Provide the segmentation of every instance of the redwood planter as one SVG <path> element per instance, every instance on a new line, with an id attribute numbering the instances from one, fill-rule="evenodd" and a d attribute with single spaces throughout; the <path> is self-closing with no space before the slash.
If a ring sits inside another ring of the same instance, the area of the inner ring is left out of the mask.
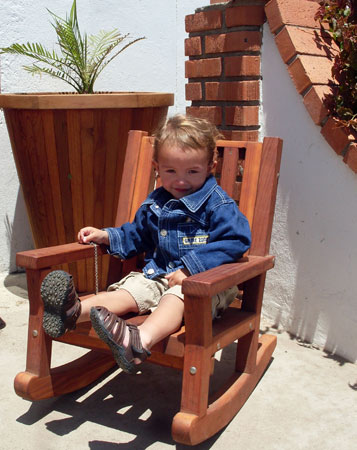
<path id="1" fill-rule="evenodd" d="M 140 129 L 152 132 L 162 118 L 166 117 L 168 106 L 173 104 L 173 94 L 159 93 L 105 93 L 84 95 L 74 94 L 46 94 L 0 94 L 0 106 L 4 112 L 18 174 L 22 188 L 36 248 L 51 246 L 76 241 L 78 229 L 86 225 L 90 225 L 100 228 L 113 225 L 115 216 L 128 133 L 129 129 Z M 86 260 L 70 268 L 75 276 L 79 291 L 94 290 L 93 261 Z M 101 265 L 101 284 L 105 284 L 108 263 L 104 261 Z"/>

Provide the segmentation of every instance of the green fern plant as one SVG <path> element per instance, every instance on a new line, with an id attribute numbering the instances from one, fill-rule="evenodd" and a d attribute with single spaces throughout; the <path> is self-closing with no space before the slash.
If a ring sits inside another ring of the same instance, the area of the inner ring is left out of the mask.
<path id="1" fill-rule="evenodd" d="M 29 66 L 23 66 L 25 70 L 35 75 L 47 74 L 52 77 L 61 79 L 70 85 L 80 94 L 94 93 L 94 84 L 100 74 L 107 65 L 117 56 L 127 48 L 136 42 L 146 38 L 142 37 L 131 40 L 124 45 L 124 41 L 130 38 L 130 33 L 123 35 L 116 29 L 108 32 L 102 30 L 96 35 L 81 34 L 78 22 L 76 0 L 74 0 L 69 15 L 64 19 L 49 11 L 53 19 L 52 25 L 56 31 L 58 44 L 61 51 L 60 55 L 54 51 L 49 51 L 41 43 L 13 44 L 8 47 L 0 48 L 0 54 L 5 53 L 23 55 L 36 60 Z"/>

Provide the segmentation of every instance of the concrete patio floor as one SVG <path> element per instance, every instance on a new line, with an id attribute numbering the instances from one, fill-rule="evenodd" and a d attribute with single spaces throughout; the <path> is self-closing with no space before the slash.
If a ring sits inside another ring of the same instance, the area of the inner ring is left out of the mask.
<path id="1" fill-rule="evenodd" d="M 7 324 L 0 332 L 1 407 L 0 420 L 0 449 L 22 450 L 43 449 L 49 450 L 80 449 L 106 450 L 113 449 L 148 449 L 189 448 L 172 441 L 170 433 L 171 421 L 179 406 L 180 388 L 180 374 L 173 370 L 164 369 L 147 363 L 139 374 L 131 376 L 116 370 L 96 384 L 69 395 L 33 403 L 19 398 L 13 390 L 13 377 L 25 368 L 28 307 L 25 274 L 0 274 L 0 316 Z M 247 402 L 238 414 L 224 430 L 206 442 L 194 447 L 201 449 L 220 449 L 271 450 L 280 449 L 353 450 L 357 448 L 357 366 L 298 341 L 284 332 L 279 333 L 264 322 L 261 331 L 278 334 L 278 344 L 272 363 Z M 55 350 L 61 347 L 54 362 L 58 364 L 70 359 L 83 350 L 56 343 Z M 217 368 L 218 374 L 233 356 L 234 348 L 228 348 L 221 353 Z"/>

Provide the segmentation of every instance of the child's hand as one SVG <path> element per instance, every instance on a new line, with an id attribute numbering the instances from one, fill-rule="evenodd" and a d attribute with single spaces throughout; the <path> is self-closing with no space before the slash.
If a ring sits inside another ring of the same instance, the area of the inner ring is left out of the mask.
<path id="1" fill-rule="evenodd" d="M 172 287 L 176 285 L 182 285 L 182 281 L 190 275 L 189 271 L 186 269 L 179 269 L 176 271 L 166 275 L 165 277 L 168 281 L 169 285 L 169 287 Z"/>
<path id="2" fill-rule="evenodd" d="M 102 244 L 109 245 L 109 237 L 107 231 L 98 229 L 93 227 L 84 227 L 79 231 L 78 235 L 78 239 L 79 243 L 83 243 L 86 244 L 92 242 L 99 244 Z"/>

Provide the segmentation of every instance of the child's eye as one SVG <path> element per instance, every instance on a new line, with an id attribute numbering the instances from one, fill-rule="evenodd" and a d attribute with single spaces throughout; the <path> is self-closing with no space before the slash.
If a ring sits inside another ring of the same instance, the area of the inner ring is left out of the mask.
<path id="1" fill-rule="evenodd" d="M 189 170 L 189 172 L 188 170 L 189 174 L 196 174 L 199 172 L 196 170 Z"/>
<path id="2" fill-rule="evenodd" d="M 166 173 L 175 173 L 175 170 L 173 169 L 168 169 L 167 168 Z"/>

